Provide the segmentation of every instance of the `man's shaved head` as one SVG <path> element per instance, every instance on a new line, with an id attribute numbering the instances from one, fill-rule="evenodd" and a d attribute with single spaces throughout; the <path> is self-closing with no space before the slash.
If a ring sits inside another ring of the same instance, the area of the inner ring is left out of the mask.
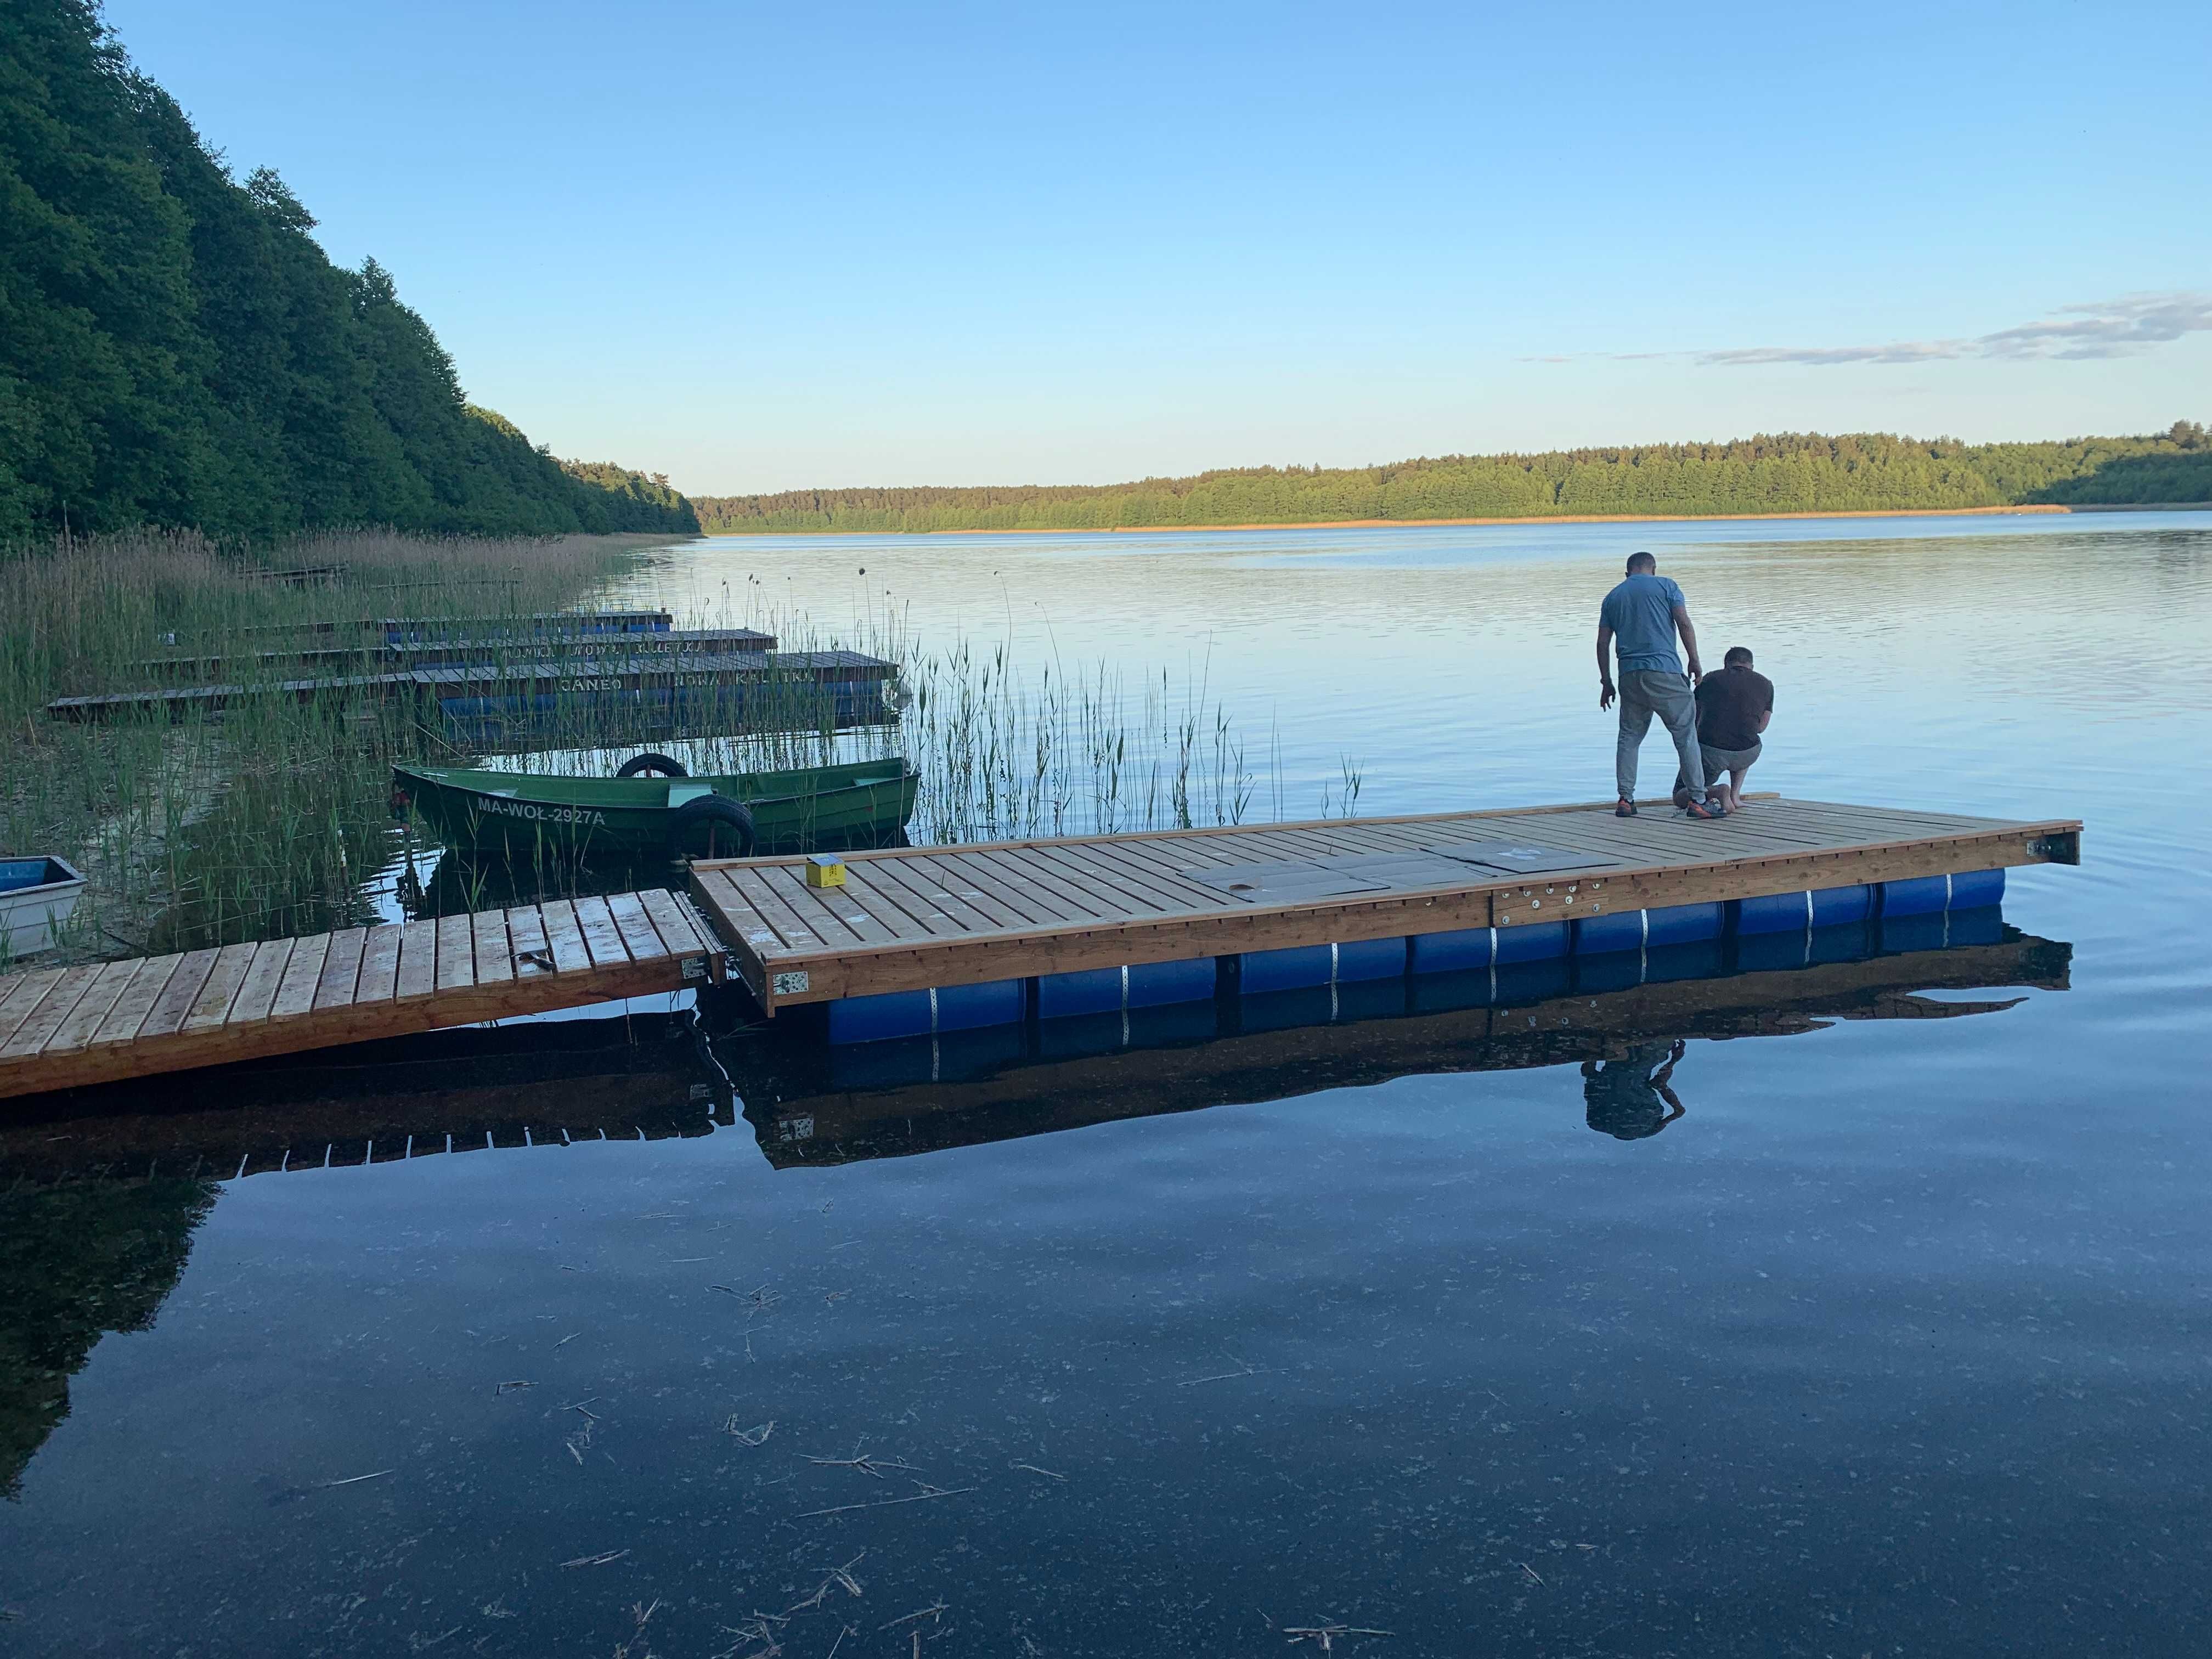
<path id="1" fill-rule="evenodd" d="M 1656 572 L 1656 563 L 1655 556 L 1647 550 L 1640 550 L 1632 554 L 1626 562 L 1626 573 L 1629 575 Z"/>

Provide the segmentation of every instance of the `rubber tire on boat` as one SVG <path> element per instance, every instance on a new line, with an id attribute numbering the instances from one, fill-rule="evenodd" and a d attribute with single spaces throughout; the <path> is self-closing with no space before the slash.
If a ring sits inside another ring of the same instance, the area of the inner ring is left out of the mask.
<path id="1" fill-rule="evenodd" d="M 745 857 L 751 855 L 758 842 L 754 817 L 744 805 L 723 796 L 709 794 L 693 799 L 675 810 L 671 824 L 669 848 L 672 860 L 680 860 L 687 855 L 686 849 L 704 828 L 707 856 Z M 717 842 L 734 842 L 734 846 L 721 846 Z"/>
<path id="2" fill-rule="evenodd" d="M 654 751 L 647 751 L 639 754 L 623 764 L 615 775 L 619 779 L 627 779 L 646 775 L 654 775 L 679 779 L 690 776 L 686 768 L 673 758 Z"/>

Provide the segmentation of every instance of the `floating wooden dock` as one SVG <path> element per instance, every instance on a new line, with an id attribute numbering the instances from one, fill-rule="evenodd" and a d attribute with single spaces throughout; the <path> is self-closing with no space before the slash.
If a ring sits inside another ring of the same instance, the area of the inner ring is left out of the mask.
<path id="1" fill-rule="evenodd" d="M 1689 823 L 1656 805 L 1637 819 L 1614 819 L 1609 804 L 850 853 L 844 887 L 809 889 L 800 858 L 695 862 L 692 905 L 664 890 L 586 898 L 286 940 L 0 977 L 0 1097 L 102 1082 L 653 994 L 720 979 L 726 959 L 765 1011 L 826 1003 L 832 1042 L 866 1042 L 1191 1002 L 1485 969 L 1498 971 L 1564 956 L 1616 957 L 1730 937 L 1754 959 L 1793 962 L 1829 924 L 1932 917 L 1996 902 L 2008 866 L 2079 862 L 2079 820 L 2014 821 L 1767 798 L 1721 823 Z"/>
<path id="2" fill-rule="evenodd" d="M 433 639 L 464 631 L 480 635 L 495 632 L 511 636 L 532 633 L 562 634 L 650 634 L 671 629 L 674 616 L 665 609 L 647 608 L 428 617 L 371 617 L 256 625 L 244 631 L 255 635 L 379 635 L 393 642 L 409 639 Z"/>
<path id="3" fill-rule="evenodd" d="M 376 664 L 418 668 L 528 657 L 538 659 L 602 655 L 610 649 L 611 629 L 574 634 L 521 633 L 427 636 L 403 635 L 348 644 L 331 644 L 256 652 L 248 659 L 258 670 L 360 671 Z M 778 646 L 776 635 L 750 629 L 663 629 L 623 634 L 616 646 L 626 656 L 769 652 Z M 167 680 L 218 674 L 230 659 L 216 655 L 176 655 L 147 659 L 137 666 Z"/>
<path id="4" fill-rule="evenodd" d="M 1584 951 L 1637 950 L 1735 933 L 1770 932 L 1996 898 L 2005 866 L 2079 860 L 2079 820 L 2016 821 L 1765 797 L 1722 823 L 1691 822 L 1655 802 L 1636 818 L 1615 818 L 1610 803 L 1249 828 L 1206 829 L 852 854 L 844 887 L 808 888 L 803 858 L 696 862 L 692 894 L 730 948 L 733 966 L 765 1012 L 828 1003 L 831 1041 L 863 1041 L 1213 996 L 1449 970 Z"/>
<path id="5" fill-rule="evenodd" d="M 588 897 L 307 937 L 0 976 L 0 1097 L 18 1096 L 672 991 L 708 982 L 721 957 L 705 926 L 680 896 L 659 890 L 605 897 Z"/>
<path id="6" fill-rule="evenodd" d="M 410 697 L 443 706 L 453 718 L 477 719 L 623 696 L 677 701 L 741 700 L 757 693 L 824 696 L 833 700 L 841 722 L 884 716 L 884 689 L 896 680 L 894 664 L 856 652 L 661 651 L 647 638 L 642 649 L 622 641 L 598 653 L 495 662 L 461 662 L 381 672 L 151 689 L 56 698 L 46 707 L 49 716 L 81 722 L 111 719 L 121 714 L 162 714 L 179 720 L 193 710 L 213 712 L 245 699 L 275 696 L 303 703 L 327 701 L 361 702 Z"/>

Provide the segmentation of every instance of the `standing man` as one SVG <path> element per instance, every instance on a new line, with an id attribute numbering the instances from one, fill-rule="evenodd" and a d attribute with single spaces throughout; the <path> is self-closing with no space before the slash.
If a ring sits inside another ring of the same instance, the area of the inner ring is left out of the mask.
<path id="1" fill-rule="evenodd" d="M 1602 604 L 1595 646 L 1601 677 L 1600 709 L 1611 708 L 1616 696 L 1609 647 L 1618 641 L 1620 711 L 1616 758 L 1618 817 L 1636 816 L 1635 792 L 1640 746 L 1656 713 L 1675 743 L 1689 798 L 1686 811 L 1693 820 L 1717 820 L 1727 816 L 1723 806 L 1708 800 L 1696 726 L 1696 706 L 1692 688 L 1702 674 L 1695 634 L 1680 588 L 1672 580 L 1657 575 L 1654 555 L 1638 550 L 1626 562 L 1626 579 L 1610 591 Z M 1674 647 L 1677 631 L 1688 656 L 1687 674 Z"/>

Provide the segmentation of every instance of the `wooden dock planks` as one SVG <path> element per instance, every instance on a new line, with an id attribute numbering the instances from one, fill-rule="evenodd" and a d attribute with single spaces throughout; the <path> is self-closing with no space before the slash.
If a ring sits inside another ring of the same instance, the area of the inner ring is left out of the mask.
<path id="1" fill-rule="evenodd" d="M 722 958 L 708 927 L 681 897 L 659 890 L 500 910 L 63 969 L 40 969 L 0 977 L 0 1098 L 681 989 L 708 979 Z"/>
<path id="2" fill-rule="evenodd" d="M 1131 964 L 1473 928 L 1510 927 L 1639 910 L 2075 859 L 2078 820 L 2018 821 L 1762 796 L 1723 823 L 1693 822 L 1653 801 L 1635 818 L 1615 818 L 1609 803 L 1361 820 L 1164 831 L 850 854 L 843 888 L 808 889 L 801 858 L 695 862 L 692 895 L 730 949 L 735 967 L 763 1008 Z M 1218 884 L 1252 867 L 1311 871 L 1322 860 L 1370 860 L 1370 871 L 1429 869 L 1425 876 L 1360 876 L 1370 890 L 1299 896 L 1290 890 L 1244 901 Z M 1468 844 L 1532 846 L 1591 867 L 1523 874 L 1464 861 Z M 1425 850 L 1459 848 L 1458 861 Z"/>
<path id="3" fill-rule="evenodd" d="M 548 696 L 596 696 L 606 694 L 716 687 L 729 690 L 878 685 L 896 678 L 896 667 L 886 660 L 846 650 L 806 652 L 713 648 L 715 643 L 751 645 L 773 636 L 748 635 L 741 642 L 734 635 L 701 640 L 682 635 L 611 635 L 582 643 L 573 656 L 553 657 L 523 641 L 511 659 L 401 667 L 385 672 L 154 688 L 64 696 L 49 702 L 46 712 L 53 718 L 87 721 L 159 712 L 179 720 L 194 709 L 216 712 L 235 702 L 272 695 L 303 703 L 414 698 L 434 703 L 447 699 Z M 649 644 L 655 639 L 675 641 L 673 647 Z"/>

